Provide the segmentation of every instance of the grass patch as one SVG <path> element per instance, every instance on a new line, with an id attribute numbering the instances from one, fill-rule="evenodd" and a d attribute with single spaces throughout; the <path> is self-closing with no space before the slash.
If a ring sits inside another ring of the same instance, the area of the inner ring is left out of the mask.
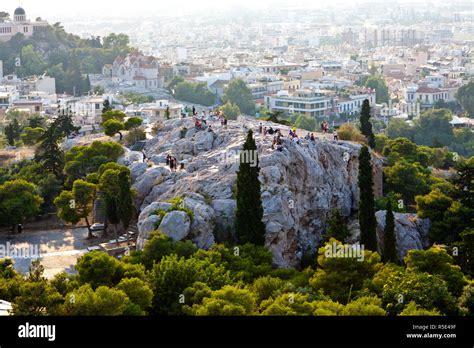
<path id="1" fill-rule="evenodd" d="M 162 209 L 159 209 L 153 213 L 153 215 L 157 215 L 160 219 L 159 220 L 155 225 L 156 229 L 159 226 L 162 220 L 167 213 L 173 211 L 182 211 L 186 213 L 189 217 L 191 221 L 192 222 L 194 218 L 194 213 L 191 209 L 184 206 L 184 201 L 182 197 L 176 197 L 174 198 L 169 200 L 168 203 L 172 205 L 170 209 L 166 210 Z"/>

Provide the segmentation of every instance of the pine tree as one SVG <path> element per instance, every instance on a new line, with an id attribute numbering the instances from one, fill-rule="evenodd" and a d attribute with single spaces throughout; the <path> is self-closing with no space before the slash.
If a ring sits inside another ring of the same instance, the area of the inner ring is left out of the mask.
<path id="1" fill-rule="evenodd" d="M 376 223 L 374 203 L 373 180 L 371 157 L 369 150 L 367 146 L 363 146 L 360 151 L 359 158 L 359 168 L 358 183 L 360 195 L 359 202 L 359 220 L 361 235 L 360 242 L 364 245 L 366 249 L 373 251 L 377 251 L 376 227 Z"/>
<path id="2" fill-rule="evenodd" d="M 396 241 L 395 230 L 394 215 L 392 210 L 391 201 L 389 200 L 387 204 L 387 209 L 385 222 L 384 235 L 384 245 L 383 256 L 384 262 L 398 263 L 398 259 Z"/>
<path id="3" fill-rule="evenodd" d="M 372 149 L 375 148 L 375 137 L 373 133 L 372 126 L 371 121 L 370 123 L 371 111 L 369 101 L 368 99 L 367 99 L 363 101 L 363 103 L 360 115 L 361 133 L 367 138 L 368 144 Z"/>
<path id="4" fill-rule="evenodd" d="M 58 133 L 58 137 L 62 138 L 63 137 L 69 136 L 71 134 L 80 130 L 80 127 L 76 127 L 74 126 L 72 116 L 72 112 L 68 109 L 67 111 L 63 110 L 58 113 L 58 115 L 54 121 L 53 124 L 55 126 Z"/>
<path id="5" fill-rule="evenodd" d="M 341 213 L 339 209 L 335 208 L 336 209 L 332 209 L 331 213 L 327 221 L 328 227 L 326 235 L 326 240 L 329 240 L 330 238 L 334 238 L 342 242 L 344 242 L 346 238 L 350 235 L 350 231 L 347 226 L 344 216 Z"/>
<path id="6" fill-rule="evenodd" d="M 260 169 L 258 163 L 257 150 L 252 130 L 249 130 L 246 141 L 243 146 L 243 152 L 241 153 L 239 171 L 237 172 L 236 193 L 237 208 L 236 213 L 236 232 L 238 241 L 242 244 L 249 243 L 256 245 L 263 245 L 265 241 L 265 227 L 262 221 L 263 215 L 263 208 L 261 198 L 261 192 L 259 178 L 259 173 Z M 248 160 L 250 157 L 254 162 Z"/>

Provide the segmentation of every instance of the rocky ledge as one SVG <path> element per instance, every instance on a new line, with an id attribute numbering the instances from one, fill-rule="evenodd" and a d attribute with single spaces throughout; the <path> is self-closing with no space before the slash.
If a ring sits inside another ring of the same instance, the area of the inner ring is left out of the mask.
<path id="1" fill-rule="evenodd" d="M 129 151 L 120 161 L 130 166 L 137 193 L 136 203 L 140 211 L 138 226 L 139 231 L 138 248 L 142 247 L 152 230 L 159 229 L 175 240 L 190 239 L 200 248 L 209 248 L 215 241 L 235 240 L 234 227 L 234 213 L 236 205 L 233 189 L 239 164 L 239 153 L 249 128 L 253 128 L 258 151 L 260 166 L 261 195 L 264 211 L 264 222 L 266 226 L 266 245 L 273 254 L 275 265 L 285 267 L 297 265 L 305 253 L 314 253 L 326 230 L 325 222 L 332 208 L 338 207 L 344 216 L 351 216 L 358 208 L 358 155 L 361 145 L 345 141 L 334 141 L 327 136 L 318 138 L 315 142 L 303 140 L 302 144 L 296 144 L 284 137 L 281 151 L 271 149 L 272 136 L 258 134 L 259 121 L 248 117 L 239 117 L 238 121 L 229 121 L 227 128 L 222 128 L 219 122 L 210 122 L 214 131 L 196 130 L 192 119 L 177 119 L 166 121 L 153 139 L 148 141 L 144 150 L 149 163 L 143 163 L 143 154 Z M 374 189 L 377 197 L 382 194 L 382 161 L 374 156 Z M 184 169 L 173 172 L 165 165 L 167 154 L 175 156 L 184 165 Z M 280 129 L 285 137 L 288 133 L 288 127 L 266 122 L 265 125 Z M 175 197 L 182 197 L 179 207 L 168 202 Z M 304 136 L 307 132 L 299 130 L 299 135 Z"/>

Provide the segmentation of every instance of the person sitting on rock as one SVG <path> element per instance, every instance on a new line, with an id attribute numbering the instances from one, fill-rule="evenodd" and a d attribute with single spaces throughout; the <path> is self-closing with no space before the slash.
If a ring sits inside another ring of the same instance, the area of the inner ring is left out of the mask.
<path id="1" fill-rule="evenodd" d="M 274 133 L 274 131 L 272 127 L 269 127 L 269 130 L 268 128 L 267 132 L 269 135 L 273 135 Z"/>
<path id="2" fill-rule="evenodd" d="M 306 140 L 310 140 L 310 133 L 308 132 L 304 139 Z"/>
<path id="3" fill-rule="evenodd" d="M 314 142 L 315 141 L 315 137 L 313 133 L 311 133 L 310 140 Z"/>
<path id="4" fill-rule="evenodd" d="M 209 124 L 207 131 L 209 132 L 213 132 L 212 126 L 210 125 Z"/>
<path id="5" fill-rule="evenodd" d="M 195 128 L 199 130 L 200 129 L 202 128 L 202 125 L 200 121 L 198 120 L 200 119 L 195 119 Z"/>
<path id="6" fill-rule="evenodd" d="M 293 143 L 300 145 L 301 144 L 300 139 L 296 136 L 292 139 Z"/>
<path id="7" fill-rule="evenodd" d="M 166 165 L 170 165 L 170 162 L 171 156 L 168 154 L 166 158 Z"/>

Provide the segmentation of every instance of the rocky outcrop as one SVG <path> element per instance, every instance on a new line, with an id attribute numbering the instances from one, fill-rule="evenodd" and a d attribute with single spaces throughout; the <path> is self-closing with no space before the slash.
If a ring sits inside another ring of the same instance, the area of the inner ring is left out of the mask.
<path id="1" fill-rule="evenodd" d="M 162 232 L 168 236 L 173 240 L 178 241 L 185 239 L 189 234 L 191 225 L 190 218 L 185 212 L 181 211 L 171 211 L 164 216 L 158 228 Z"/>
<path id="2" fill-rule="evenodd" d="M 338 207 L 346 217 L 358 209 L 358 189 L 357 185 L 359 144 L 343 141 L 333 141 L 327 138 L 320 139 L 315 142 L 305 141 L 300 145 L 292 143 L 284 137 L 281 151 L 271 149 L 271 136 L 264 137 L 257 132 L 259 120 L 240 117 L 238 121 L 229 121 L 227 128 L 222 128 L 218 122 L 211 122 L 214 132 L 195 130 L 191 119 L 178 119 L 166 121 L 154 139 L 148 141 L 144 151 L 150 159 L 150 166 L 140 175 L 143 167 L 132 165 L 133 172 L 138 175 L 134 181 L 134 187 L 137 191 L 136 202 L 141 211 L 139 222 L 139 247 L 148 238 L 151 224 L 155 219 L 153 213 L 157 206 L 177 196 L 183 197 L 184 206 L 191 210 L 194 216 L 190 222 L 189 233 L 179 232 L 178 236 L 191 240 L 202 248 L 209 248 L 215 241 L 234 240 L 234 218 L 235 202 L 233 189 L 239 164 L 239 153 L 249 128 L 254 130 L 261 170 L 260 181 L 266 231 L 266 245 L 274 254 L 274 263 L 279 266 L 296 266 L 304 253 L 314 253 L 325 232 L 327 216 L 332 208 Z M 377 196 L 381 195 L 382 180 L 381 161 L 374 156 L 375 191 Z M 171 172 L 164 162 L 167 154 L 171 154 L 186 166 L 183 171 Z M 288 135 L 288 127 L 266 123 L 282 130 L 283 135 Z"/>
<path id="3" fill-rule="evenodd" d="M 429 237 L 430 222 L 429 219 L 420 219 L 414 214 L 410 214 L 394 213 L 395 229 L 395 233 L 397 241 L 397 249 L 400 260 L 403 260 L 409 250 L 418 250 L 426 248 L 430 246 Z M 377 233 L 379 252 L 383 251 L 383 245 L 386 211 L 379 211 L 376 213 L 377 225 Z"/>

